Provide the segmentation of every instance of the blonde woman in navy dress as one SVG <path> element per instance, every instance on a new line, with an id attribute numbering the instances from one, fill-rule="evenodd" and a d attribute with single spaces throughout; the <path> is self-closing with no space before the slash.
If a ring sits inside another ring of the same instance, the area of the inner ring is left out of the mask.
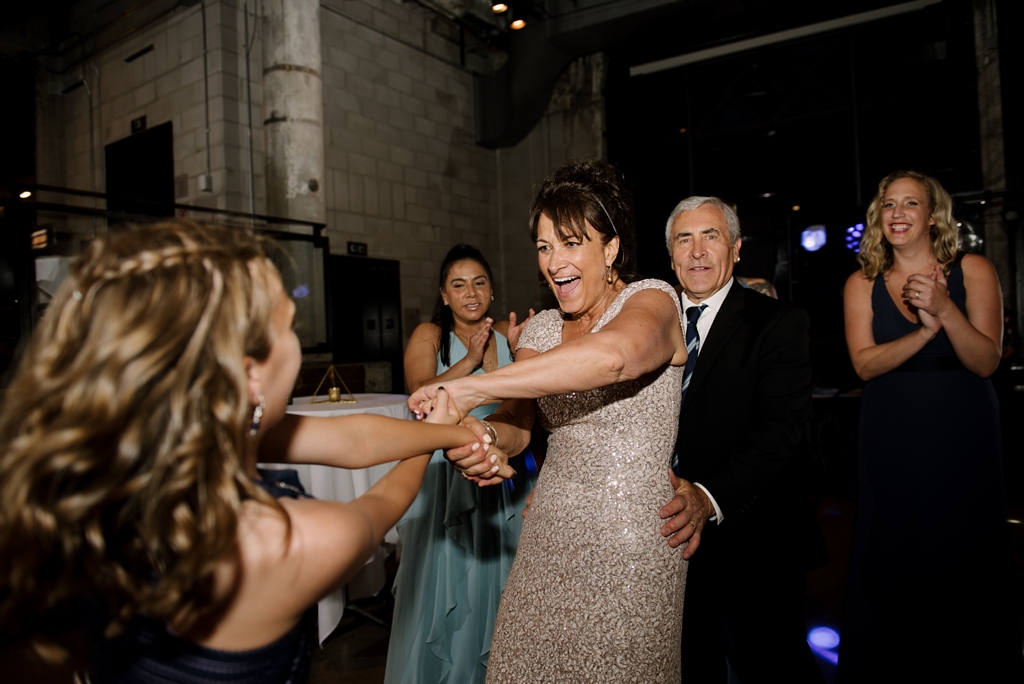
<path id="1" fill-rule="evenodd" d="M 841 635 L 838 681 L 1023 681 L 1019 626 L 1006 611 L 1010 567 L 1003 493 L 999 406 L 988 376 L 995 371 L 1001 356 L 1002 310 L 1000 287 L 994 266 L 981 255 L 960 253 L 950 197 L 935 179 L 912 171 L 897 171 L 883 179 L 869 210 L 858 257 L 862 268 L 847 279 L 844 296 L 847 345 L 855 371 L 866 383 L 862 399 L 859 441 L 858 512 Z"/>

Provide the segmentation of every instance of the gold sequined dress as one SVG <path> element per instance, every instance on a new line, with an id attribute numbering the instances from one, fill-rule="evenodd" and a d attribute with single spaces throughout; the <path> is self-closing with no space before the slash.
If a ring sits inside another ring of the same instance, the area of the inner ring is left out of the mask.
<path id="1" fill-rule="evenodd" d="M 677 431 L 683 367 L 664 366 L 637 379 L 590 391 L 537 399 L 537 415 L 550 434 L 547 454 L 523 528 L 518 552 L 501 599 L 486 680 L 489 684 L 631 682 L 648 684 L 680 682 L 680 642 L 686 566 L 679 549 L 671 549 L 660 533 L 659 509 L 674 495 L 667 474 Z M 561 343 L 562 319 L 558 310 L 546 310 L 529 322 L 518 346 L 544 352 Z M 679 305 L 672 288 L 660 280 L 644 280 L 626 286 L 591 331 L 597 334 L 635 293 L 651 287 L 665 291 Z"/>

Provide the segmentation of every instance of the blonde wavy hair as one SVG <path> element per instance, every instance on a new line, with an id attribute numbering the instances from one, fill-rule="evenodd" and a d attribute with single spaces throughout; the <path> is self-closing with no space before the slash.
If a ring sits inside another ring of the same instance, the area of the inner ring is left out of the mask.
<path id="1" fill-rule="evenodd" d="M 957 254 L 959 241 L 958 229 L 952 216 L 952 199 L 936 179 L 912 170 L 902 170 L 888 174 L 879 184 L 878 191 L 867 210 L 867 224 L 857 257 L 862 273 L 867 279 L 872 280 L 887 273 L 893 266 L 893 253 L 891 245 L 885 237 L 882 222 L 882 205 L 889 186 L 897 180 L 907 178 L 914 180 L 921 184 L 927 192 L 931 217 L 935 221 L 930 231 L 932 249 L 943 271 L 947 274 Z"/>
<path id="2" fill-rule="evenodd" d="M 57 660 L 63 653 L 47 639 L 71 602 L 83 595 L 94 596 L 110 608 L 107 635 L 114 634 L 137 613 L 164 620 L 186 613 L 197 618 L 210 609 L 214 566 L 235 544 L 239 506 L 244 497 L 277 503 L 249 481 L 245 471 L 246 430 L 251 417 L 244 356 L 264 360 L 270 352 L 271 279 L 277 277 L 262 240 L 236 230 L 175 221 L 99 236 L 77 260 L 36 331 L 0 409 L 0 629 L 12 638 L 32 638 L 39 654 Z"/>

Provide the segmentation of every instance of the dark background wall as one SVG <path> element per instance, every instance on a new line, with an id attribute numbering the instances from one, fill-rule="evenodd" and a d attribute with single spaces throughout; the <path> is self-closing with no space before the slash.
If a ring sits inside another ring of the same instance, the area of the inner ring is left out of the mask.
<path id="1" fill-rule="evenodd" d="M 625 45 L 613 51 L 606 91 L 609 157 L 633 183 L 638 216 L 640 265 L 645 274 L 674 282 L 664 242 L 665 219 L 676 203 L 690 194 L 719 196 L 738 207 L 745 239 L 737 274 L 773 279 L 783 298 L 790 298 L 813 313 L 812 334 L 817 384 L 842 388 L 859 384 L 849 365 L 842 334 L 842 285 L 856 266 L 854 253 L 843 244 L 847 228 L 861 221 L 881 178 L 895 169 L 911 168 L 936 176 L 950 193 L 981 190 L 973 33 L 970 2 L 943 2 L 918 11 L 643 76 L 629 76 L 629 67 L 648 47 Z M 828 243 L 813 254 L 799 247 L 799 231 L 816 223 L 827 226 Z"/>

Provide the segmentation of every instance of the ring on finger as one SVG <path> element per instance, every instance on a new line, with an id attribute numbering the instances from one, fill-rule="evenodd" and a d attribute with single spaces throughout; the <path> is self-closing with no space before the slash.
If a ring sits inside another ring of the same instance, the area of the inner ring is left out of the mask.
<path id="1" fill-rule="evenodd" d="M 696 526 L 694 522 L 692 521 L 688 521 L 688 523 L 686 523 L 692 527 L 694 532 L 696 531 Z"/>

